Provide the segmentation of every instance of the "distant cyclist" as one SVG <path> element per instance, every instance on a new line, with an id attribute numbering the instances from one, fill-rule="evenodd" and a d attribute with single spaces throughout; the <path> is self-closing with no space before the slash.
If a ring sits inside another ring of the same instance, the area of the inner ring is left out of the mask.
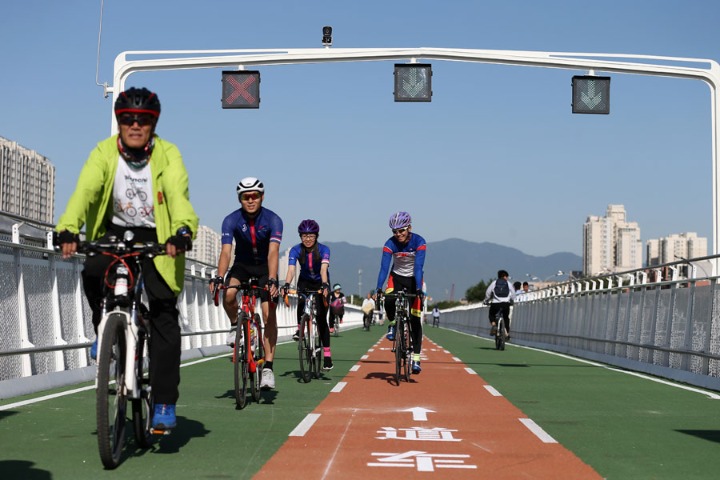
<path id="1" fill-rule="evenodd" d="M 254 177 L 244 177 L 238 184 L 236 190 L 241 207 L 226 216 L 223 222 L 221 237 L 222 247 L 218 264 L 218 276 L 211 281 L 211 290 L 218 284 L 226 280 L 228 286 L 247 281 L 250 277 L 259 278 L 259 285 L 268 287 L 259 293 L 264 324 L 265 361 L 260 385 L 262 389 L 275 389 L 275 380 L 273 370 L 273 361 L 277 340 L 278 331 L 276 317 L 276 304 L 279 291 L 278 282 L 279 247 L 282 239 L 283 223 L 279 216 L 270 210 L 262 206 L 264 198 L 264 183 Z M 229 290 L 224 296 L 223 305 L 231 323 L 231 329 L 228 339 L 228 344 L 234 343 L 239 304 L 235 290 Z M 234 263 L 230 266 L 233 255 L 233 241 L 235 242 Z"/>
<path id="2" fill-rule="evenodd" d="M 512 284 L 508 281 L 509 275 L 507 271 L 500 269 L 497 273 L 498 278 L 491 283 L 486 290 L 485 299 L 485 303 L 489 305 L 489 319 L 491 326 L 491 336 L 497 335 L 497 326 L 496 317 L 498 313 L 502 314 L 509 340 L 510 328 L 510 306 L 514 303 L 515 295 L 515 290 Z"/>
<path id="3" fill-rule="evenodd" d="M 177 299 L 184 286 L 185 257 L 182 253 L 191 249 L 193 232 L 197 232 L 198 218 L 189 200 L 188 174 L 179 151 L 175 145 L 159 137 L 155 132 L 161 109 L 157 95 L 145 88 L 129 88 L 117 97 L 114 110 L 120 133 L 101 141 L 90 154 L 79 176 L 76 188 L 57 224 L 58 240 L 64 259 L 77 252 L 78 234 L 84 225 L 88 241 L 106 241 L 112 236 L 122 239 L 126 229 L 134 232 L 134 241 L 166 243 L 166 255 L 149 259 L 143 264 L 145 289 L 149 302 L 151 323 L 150 362 L 150 380 L 155 404 L 152 425 L 155 430 L 171 429 L 176 426 L 176 404 L 179 397 L 181 343 L 181 332 L 178 320 Z M 109 255 L 94 255 L 86 258 L 82 274 L 83 286 L 92 314 L 92 322 L 96 332 L 101 320 L 104 272 L 113 260 Z M 91 358 L 97 358 L 97 338 L 91 348 Z"/>
<path id="4" fill-rule="evenodd" d="M 316 294 L 315 304 L 317 309 L 316 321 L 323 346 L 324 359 L 323 370 L 329 370 L 333 368 L 330 345 L 330 337 L 327 319 L 327 309 L 325 302 L 329 295 L 329 275 L 328 271 L 330 259 L 330 249 L 325 245 L 318 242 L 320 228 L 317 222 L 311 219 L 305 219 L 298 225 L 298 233 L 302 242 L 291 248 L 288 259 L 288 266 L 284 289 L 286 294 L 289 285 L 295 277 L 296 265 L 300 263 L 300 271 L 297 286 L 298 291 L 315 291 L 322 290 L 321 294 Z M 299 295 L 297 311 L 298 329 L 293 336 L 293 340 L 299 340 L 299 330 L 301 318 L 305 307 L 305 299 Z"/>
<path id="5" fill-rule="evenodd" d="M 426 250 L 426 243 L 424 238 L 417 234 L 412 232 L 411 217 L 409 213 L 401 211 L 390 216 L 389 223 L 393 236 L 387 240 L 383 248 L 380 272 L 378 276 L 377 287 L 378 293 L 382 293 L 382 288 L 387 277 L 387 283 L 386 294 L 405 288 L 409 293 L 418 295 L 412 303 L 410 314 L 410 322 L 413 346 L 412 373 L 417 374 L 421 373 L 420 358 L 422 343 L 422 325 L 421 318 L 422 310 L 423 272 Z M 386 298 L 384 305 L 389 322 L 387 338 L 393 341 L 395 336 L 395 299 Z"/>
<path id="6" fill-rule="evenodd" d="M 336 283 L 333 287 L 333 290 L 330 296 L 330 318 L 329 320 L 330 332 L 333 333 L 336 325 L 342 323 L 344 315 L 344 305 L 346 304 L 347 300 L 343 292 L 340 284 Z"/>

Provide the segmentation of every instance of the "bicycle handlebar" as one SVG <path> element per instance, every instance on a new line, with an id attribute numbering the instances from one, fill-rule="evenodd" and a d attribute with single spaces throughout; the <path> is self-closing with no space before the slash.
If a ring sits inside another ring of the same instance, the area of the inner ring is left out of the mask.
<path id="1" fill-rule="evenodd" d="M 261 287 L 257 284 L 258 278 L 251 278 L 251 279 L 238 283 L 240 284 L 227 285 L 221 284 L 216 286 L 214 290 L 214 305 L 217 306 L 219 305 L 219 294 L 220 290 L 236 289 L 239 291 L 255 291 L 268 290 L 267 287 Z"/>

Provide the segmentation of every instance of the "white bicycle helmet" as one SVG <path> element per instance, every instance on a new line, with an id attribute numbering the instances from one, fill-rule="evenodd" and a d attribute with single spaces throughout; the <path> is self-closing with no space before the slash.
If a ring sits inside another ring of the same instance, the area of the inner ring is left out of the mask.
<path id="1" fill-rule="evenodd" d="M 241 193 L 256 191 L 264 195 L 264 184 L 258 179 L 254 177 L 246 177 L 241 179 L 237 186 L 237 190 L 238 198 L 243 194 Z"/>

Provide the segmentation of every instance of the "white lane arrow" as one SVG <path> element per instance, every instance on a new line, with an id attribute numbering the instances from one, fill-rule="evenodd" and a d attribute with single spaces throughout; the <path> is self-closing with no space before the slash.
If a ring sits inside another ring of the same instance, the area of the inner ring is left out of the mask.
<path id="1" fill-rule="evenodd" d="M 414 421 L 427 421 L 427 412 L 435 413 L 435 411 L 423 408 L 424 407 L 414 407 L 409 409 L 404 410 L 402 411 L 407 411 L 412 412 Z"/>

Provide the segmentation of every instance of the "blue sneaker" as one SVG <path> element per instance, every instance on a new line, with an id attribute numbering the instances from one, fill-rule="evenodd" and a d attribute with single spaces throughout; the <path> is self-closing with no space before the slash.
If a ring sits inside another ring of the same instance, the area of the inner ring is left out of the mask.
<path id="1" fill-rule="evenodd" d="M 395 326 L 393 325 L 389 327 L 388 332 L 386 336 L 387 339 L 391 341 L 394 341 L 395 337 Z"/>
<path id="2" fill-rule="evenodd" d="M 90 351 L 90 355 L 91 359 L 96 360 L 97 360 L 97 348 L 98 344 L 97 339 L 96 339 L 91 346 Z"/>
<path id="3" fill-rule="evenodd" d="M 175 404 L 156 404 L 154 408 L 154 413 L 152 421 L 152 425 L 153 429 L 164 430 L 170 429 L 176 426 Z"/>
<path id="4" fill-rule="evenodd" d="M 416 375 L 421 373 L 422 368 L 421 370 L 420 362 L 418 361 L 413 361 L 412 364 L 412 374 Z"/>

